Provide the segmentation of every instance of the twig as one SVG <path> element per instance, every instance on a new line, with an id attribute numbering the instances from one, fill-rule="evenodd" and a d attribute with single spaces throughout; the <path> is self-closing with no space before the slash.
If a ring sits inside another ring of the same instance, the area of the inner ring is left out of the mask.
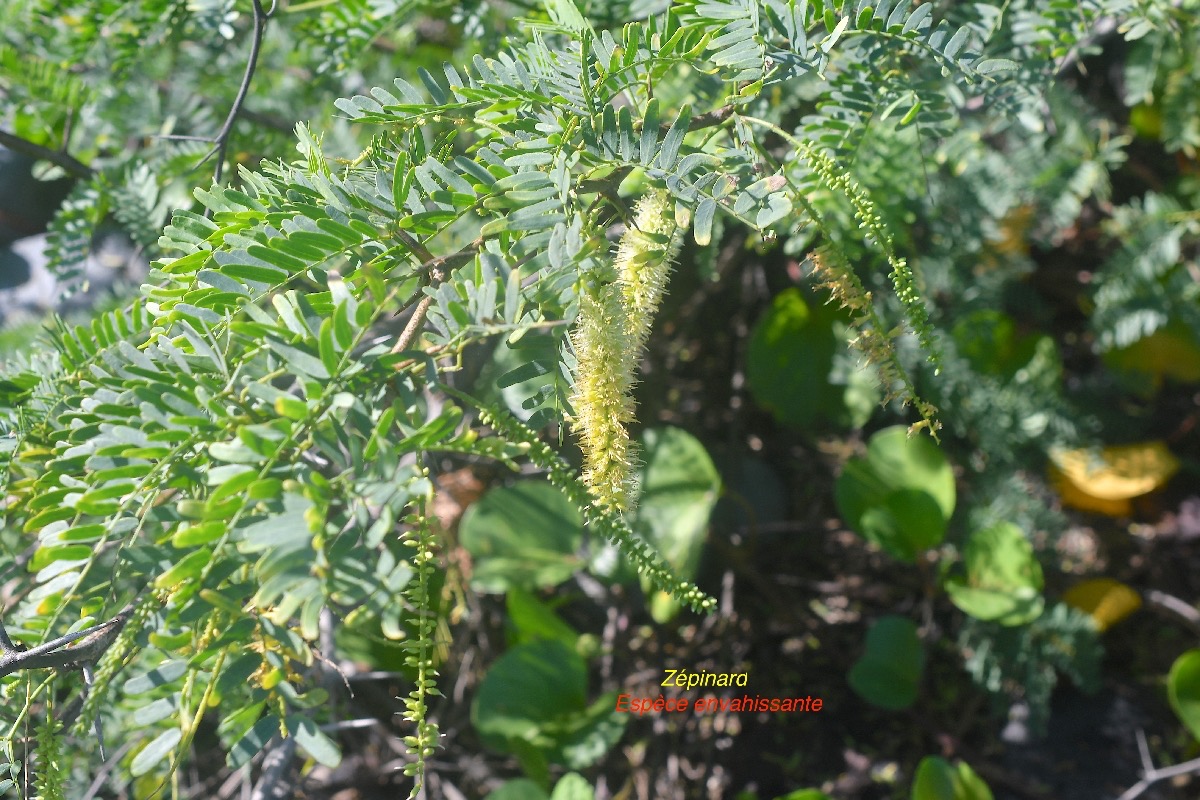
<path id="1" fill-rule="evenodd" d="M 688 131 L 694 131 L 719 125 L 731 117 L 736 109 L 735 105 L 729 104 L 708 112 L 693 117 L 689 120 Z M 665 136 L 671 127 L 671 123 L 661 123 L 660 128 L 660 134 Z"/>
<path id="2" fill-rule="evenodd" d="M 324 724 L 318 727 L 323 733 L 334 733 L 347 730 L 356 730 L 376 727 L 382 725 L 381 721 L 375 718 L 358 718 L 360 719 L 345 720 Z"/>
<path id="3" fill-rule="evenodd" d="M 281 800 L 292 796 L 294 788 L 287 776 L 288 769 L 293 759 L 296 748 L 296 741 L 293 736 L 281 740 L 277 737 L 268 744 L 263 762 L 261 776 L 251 795 L 251 800 Z"/>
<path id="4" fill-rule="evenodd" d="M 93 170 L 88 166 L 64 151 L 54 150 L 30 141 L 4 130 L 0 129 L 0 144 L 9 149 L 40 160 L 46 160 L 60 167 L 76 178 L 84 179 L 89 178 L 93 175 Z"/>
<path id="5" fill-rule="evenodd" d="M 22 651 L 11 641 L 4 626 L 0 622 L 0 678 L 24 669 L 49 669 L 76 668 L 92 663 L 104 653 L 122 630 L 134 607 L 131 603 L 112 619 L 94 626 L 68 634 L 30 649 Z M 82 639 L 80 644 L 67 646 Z"/>
<path id="6" fill-rule="evenodd" d="M 134 747 L 139 743 L 139 739 L 132 739 L 123 744 L 114 754 L 101 765 L 93 781 L 80 800 L 93 800 L 99 793 L 112 770 L 119 765 L 122 758 Z"/>
<path id="7" fill-rule="evenodd" d="M 274 13 L 276 5 L 273 1 L 269 11 L 264 9 L 261 0 L 252 0 L 253 10 L 253 32 L 250 52 L 240 86 L 231 108 L 220 130 L 212 139 L 215 147 L 199 162 L 202 164 L 215 155 L 216 163 L 214 174 L 214 183 L 220 183 L 222 177 L 225 156 L 233 127 L 243 107 L 258 61 L 267 22 Z M 211 216 L 211 208 L 205 214 Z"/>
<path id="8" fill-rule="evenodd" d="M 1186 602 L 1173 596 L 1157 590 L 1152 589 L 1145 591 L 1145 600 L 1152 609 L 1168 612 L 1171 616 L 1179 618 L 1194 632 L 1200 633 L 1200 611 Z"/>
<path id="9" fill-rule="evenodd" d="M 1161 768 L 1155 768 L 1151 759 L 1143 731 L 1140 728 L 1137 732 L 1138 745 L 1142 763 L 1142 777 L 1138 782 L 1123 793 L 1117 800 L 1133 800 L 1138 797 L 1156 782 L 1178 776 L 1196 772 L 1200 772 L 1200 758 L 1181 763 L 1173 766 Z"/>
<path id="10" fill-rule="evenodd" d="M 436 257 L 420 242 L 402 230 L 398 230 L 395 235 L 413 253 L 423 261 L 418 271 L 426 273 L 432 286 L 444 280 L 449 271 L 470 261 L 483 246 L 483 238 L 479 237 L 453 254 L 446 256 Z M 433 300 L 432 295 L 424 295 L 418 304 L 400 336 L 390 350 L 393 354 L 401 352 L 409 348 L 415 339 L 425 319 Z M 409 362 L 396 366 L 400 369 Z"/>
<path id="11" fill-rule="evenodd" d="M 418 304 L 402 333 L 391 349 L 391 353 L 398 353 L 408 349 L 412 343 L 423 324 L 429 308 L 433 300 L 432 295 L 425 295 Z"/>

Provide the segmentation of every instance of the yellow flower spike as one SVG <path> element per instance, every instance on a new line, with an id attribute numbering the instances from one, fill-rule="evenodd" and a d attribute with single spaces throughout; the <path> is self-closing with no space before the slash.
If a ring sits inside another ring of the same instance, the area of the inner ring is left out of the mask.
<path id="1" fill-rule="evenodd" d="M 583 478 L 599 504 L 622 511 L 628 508 L 633 454 L 626 426 L 633 420 L 633 402 L 631 396 L 634 360 L 628 356 L 633 347 L 627 329 L 627 315 L 619 289 L 615 284 L 586 288 L 580 299 L 580 309 L 572 339 L 578 362 L 575 378 L 575 392 L 571 399 L 575 414 L 574 423 L 585 458 Z"/>
<path id="2" fill-rule="evenodd" d="M 673 203 L 665 190 L 655 190 L 644 196 L 637 206 L 634 224 L 621 239 L 614 262 L 629 318 L 629 332 L 638 356 L 648 340 L 653 320 L 662 299 L 671 267 L 680 245 Z"/>
<path id="3" fill-rule="evenodd" d="M 618 245 L 614 263 L 617 273 L 616 283 L 586 286 L 580 298 L 579 315 L 571 338 L 577 359 L 574 394 L 571 399 L 575 412 L 574 424 L 585 459 L 583 477 L 598 505 L 615 510 L 628 510 L 635 489 L 632 474 L 636 455 L 626 427 L 634 420 L 634 404 L 631 396 L 638 361 L 648 339 L 654 317 L 663 296 L 670 267 L 679 246 L 673 206 L 665 189 L 648 193 L 637 205 L 635 220 Z"/>

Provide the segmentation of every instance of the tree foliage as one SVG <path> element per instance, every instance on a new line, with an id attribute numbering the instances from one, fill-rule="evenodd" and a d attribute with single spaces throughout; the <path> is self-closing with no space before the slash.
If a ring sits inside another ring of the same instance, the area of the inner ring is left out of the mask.
<path id="1" fill-rule="evenodd" d="M 980 277 L 981 308 L 996 276 L 1024 270 L 1020 257 L 990 251 L 1025 203 L 1023 172 L 1042 171 L 1046 236 L 1073 222 L 1122 158 L 1120 136 L 1097 145 L 1071 100 L 1055 94 L 1054 76 L 1089 50 L 1097 23 L 1118 13 L 1130 36 L 1171 37 L 1170 4 L 1033 2 L 946 4 L 858 0 L 690 0 L 669 5 L 628 3 L 586 16 L 568 0 L 548 0 L 511 26 L 502 4 L 407 2 L 312 4 L 92 0 L 63 4 L 25 0 L 0 11 L 6 38 L 0 57 L 12 139 L 79 181 L 50 226 L 52 267 L 70 287 L 99 223 L 110 214 L 154 260 L 138 295 L 81 326 L 57 321 L 50 341 L 3 376 L 6 579 L 18 583 L 4 614 L 2 756 L 15 765 L 36 738 L 39 796 L 53 797 L 63 758 L 60 725 L 77 744 L 102 725 L 106 742 L 137 742 L 125 767 L 147 796 L 173 779 L 209 713 L 230 767 L 238 768 L 285 736 L 318 763 L 336 764 L 327 676 L 341 630 L 403 643 L 411 692 L 406 701 L 414 796 L 439 737 L 428 710 L 437 690 L 442 535 L 432 515 L 431 455 L 445 453 L 543 473 L 652 585 L 699 613 L 715 605 L 636 534 L 623 514 L 637 497 L 635 448 L 628 441 L 637 364 L 678 248 L 712 249 L 734 228 L 760 248 L 808 255 L 815 275 L 850 313 L 857 347 L 877 369 L 886 395 L 914 408 L 913 429 L 970 439 L 997 464 L 1005 453 L 1051 431 L 1063 442 L 1076 435 L 1055 378 L 1056 355 L 1038 349 L 1021 373 L 980 375 L 955 324 L 974 308 L 940 308 L 930 300 L 961 284 L 962 258 L 996 259 L 994 274 Z M 1176 256 L 1195 219 L 1151 196 L 1113 220 L 1139 232 L 1103 271 L 1093 319 L 1103 348 L 1123 347 L 1175 322 L 1196 335 L 1193 287 Z M 534 387 L 508 404 L 458 378 L 465 352 L 483 342 L 517 354 L 499 385 Z M 377 44 L 419 35 L 419 19 L 451 31 L 437 54 L 391 81 Z M 1015 670 L 1051 677 L 1055 666 L 998 652 L 970 663 L 988 686 Z M 556 425 L 577 434 L 587 459 L 581 472 L 545 442 Z M 987 139 L 1019 126 L 1027 160 L 989 150 Z M 977 507 L 999 519 L 1012 494 L 983 481 Z M 1154 57 L 1181 72 L 1190 52 L 1162 41 Z M 935 238 L 910 225 L 909 207 L 945 221 Z M 473 53 L 465 41 L 488 28 L 512 35 Z M 1167 121 L 1173 146 L 1193 147 L 1185 122 Z M 199 166 L 216 162 L 217 182 L 192 190 Z M 338 117 L 326 125 L 302 121 L 333 107 Z M 159 81 L 204 87 L 200 93 L 163 90 Z M 334 75 L 353 93 L 333 100 Z M 1143 72 L 1139 97 L 1159 90 Z M 977 182 L 940 180 L 961 169 Z"/>

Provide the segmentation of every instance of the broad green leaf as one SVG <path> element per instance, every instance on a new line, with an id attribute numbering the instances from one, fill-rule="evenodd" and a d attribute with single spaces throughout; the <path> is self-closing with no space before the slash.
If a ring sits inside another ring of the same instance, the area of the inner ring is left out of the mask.
<path id="1" fill-rule="evenodd" d="M 613 692 L 600 697 L 582 713 L 574 715 L 552 729 L 554 746 L 545 752 L 550 762 L 562 764 L 572 769 L 584 769 L 590 767 L 607 755 L 621 738 L 630 715 L 616 712 L 614 708 L 618 692 Z"/>
<path id="2" fill-rule="evenodd" d="M 133 759 L 129 767 L 131 775 L 135 777 L 145 774 L 167 758 L 182 739 L 182 731 L 177 727 L 172 727 L 161 733 L 141 750 Z"/>
<path id="3" fill-rule="evenodd" d="M 584 777 L 577 773 L 572 772 L 562 776 L 559 780 L 550 796 L 550 800 L 594 800 L 595 794 L 593 788 Z"/>
<path id="4" fill-rule="evenodd" d="M 1171 667 L 1167 681 L 1169 702 L 1176 714 L 1196 739 L 1200 739 L 1200 649 L 1191 649 L 1178 657 Z"/>
<path id="5" fill-rule="evenodd" d="M 938 756 L 927 756 L 919 763 L 914 779 L 911 796 L 912 800 L 993 800 L 993 796 L 989 788 L 966 763 L 961 761 L 953 764 Z"/>
<path id="6" fill-rule="evenodd" d="M 472 584 L 482 592 L 502 592 L 513 587 L 534 588 L 554 585 L 568 579 L 580 564 L 577 552 L 582 540 L 582 518 L 574 507 L 558 489 L 542 481 L 526 480 L 509 487 L 494 488 L 468 508 L 460 523 L 460 540 L 473 558 Z"/>
<path id="7" fill-rule="evenodd" d="M 500 787 L 490 792 L 485 796 L 483 800 L 550 800 L 550 798 L 542 788 L 535 782 L 527 778 L 519 778 L 505 783 Z"/>
<path id="8" fill-rule="evenodd" d="M 946 521 L 938 504 L 928 492 L 916 489 L 898 489 L 887 494 L 882 504 L 870 506 L 860 517 L 860 532 L 867 540 L 876 544 L 895 557 L 908 561 L 914 561 L 921 552 L 936 546 L 943 540 L 946 528 Z"/>
<path id="9" fill-rule="evenodd" d="M 562 725 L 568 718 L 586 711 L 587 668 L 581 656 L 561 642 L 553 640 L 540 640 L 517 646 L 510 650 L 493 664 L 484 677 L 472 706 L 471 715 L 475 728 L 482 736 L 498 740 L 534 737 L 542 728 L 555 724 Z"/>
<path id="10" fill-rule="evenodd" d="M 836 484 L 837 505 L 847 525 L 898 558 L 911 561 L 921 552 L 940 543 L 955 506 L 955 488 L 953 472 L 937 445 L 927 437 L 910 437 L 905 426 L 896 426 L 879 431 L 871 438 L 866 459 L 853 459 L 846 464 Z"/>
<path id="11" fill-rule="evenodd" d="M 538 640 L 557 640 L 574 649 L 580 635 L 566 623 L 547 605 L 525 590 L 513 587 L 509 589 L 506 595 L 506 608 L 509 620 L 516 629 L 510 640 L 513 645 Z"/>
<path id="12" fill-rule="evenodd" d="M 788 289 L 776 296 L 770 308 L 756 323 L 748 346 L 747 383 L 755 401 L 788 426 L 802 430 L 821 430 L 831 423 L 843 427 L 857 427 L 865 423 L 877 405 L 878 393 L 868 372 L 838 362 L 837 354 L 847 349 L 843 332 L 847 319 L 845 313 L 829 304 L 810 303 L 798 289 Z M 860 394 L 867 399 L 865 403 L 859 401 Z"/>
<path id="13" fill-rule="evenodd" d="M 916 699 L 925 661 L 925 654 L 914 623 L 906 618 L 895 616 L 884 616 L 875 622 L 867 633 L 865 652 L 849 671 L 849 683 L 856 693 L 872 704 L 891 710 L 899 710 L 910 707 Z"/>
<path id="14" fill-rule="evenodd" d="M 680 578 L 691 581 L 697 572 L 707 535 L 709 518 L 720 493 L 720 477 L 704 446 L 690 434 L 678 427 L 648 429 L 642 436 L 640 493 L 631 526 L 658 550 Z M 656 620 L 664 622 L 678 610 L 669 597 L 656 595 L 652 599 Z"/>
<path id="15" fill-rule="evenodd" d="M 1025 624 L 1040 615 L 1044 607 L 1042 570 L 1026 537 L 1020 529 L 1009 523 L 1001 523 L 971 535 L 964 552 L 966 576 L 954 576 L 946 580 L 945 587 L 952 601 L 963 611 L 977 618 L 1006 625 Z"/>

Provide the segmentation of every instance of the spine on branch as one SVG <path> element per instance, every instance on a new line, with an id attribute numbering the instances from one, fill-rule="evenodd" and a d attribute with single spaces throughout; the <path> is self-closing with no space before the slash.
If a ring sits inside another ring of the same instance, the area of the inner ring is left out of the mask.
<path id="1" fill-rule="evenodd" d="M 637 366 L 648 338 L 680 242 L 667 191 L 655 189 L 638 203 L 633 224 L 621 239 L 614 262 L 616 281 L 602 284 L 594 278 L 582 290 L 578 318 L 571 337 L 577 360 L 574 393 L 571 400 L 575 413 L 574 424 L 585 459 L 583 477 L 597 505 L 615 511 L 628 510 L 634 490 L 632 474 L 636 456 L 627 428 L 634 418 L 632 391 Z"/>

